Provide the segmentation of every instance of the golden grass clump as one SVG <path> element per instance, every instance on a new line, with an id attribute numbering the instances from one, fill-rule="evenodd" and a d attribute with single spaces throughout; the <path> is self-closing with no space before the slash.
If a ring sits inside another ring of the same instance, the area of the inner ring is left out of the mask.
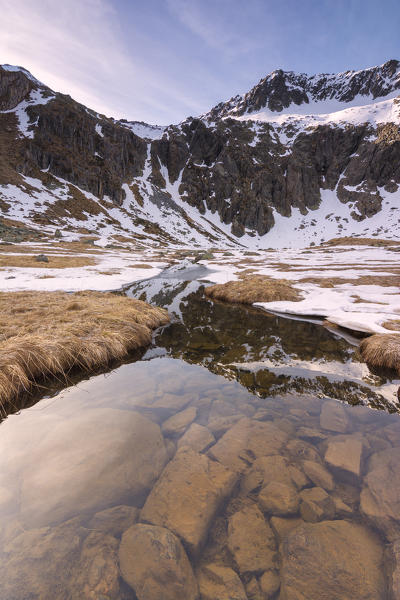
<path id="1" fill-rule="evenodd" d="M 249 275 L 243 277 L 237 281 L 232 281 L 222 284 L 218 284 L 205 288 L 205 294 L 210 298 L 234 303 L 251 304 L 255 302 L 290 301 L 300 301 L 303 297 L 298 290 L 292 287 L 291 283 L 285 280 L 279 280 L 261 275 Z"/>
<path id="2" fill-rule="evenodd" d="M 34 255 L 12 255 L 0 253 L 0 267 L 15 267 L 48 269 L 73 268 L 95 265 L 97 262 L 94 258 L 82 256 L 58 256 L 48 255 L 48 262 L 37 261 Z"/>
<path id="3" fill-rule="evenodd" d="M 379 246 L 399 245 L 400 243 L 398 240 L 385 239 L 379 238 L 361 238 L 349 236 L 344 236 L 339 238 L 333 238 L 325 242 L 321 243 L 321 246 L 334 246 L 353 245 L 362 246 L 360 245 L 376 246 L 381 247 Z"/>
<path id="4" fill-rule="evenodd" d="M 0 292 L 0 406 L 15 399 L 23 392 L 31 392 L 43 378 L 64 377 L 74 368 L 89 372 L 108 365 L 112 360 L 120 360 L 132 351 L 151 342 L 151 330 L 169 322 L 169 316 L 165 310 L 134 299 L 109 293 L 87 291 L 70 294 L 63 292 L 30 292 Z"/>
<path id="5" fill-rule="evenodd" d="M 383 323 L 382 326 L 389 330 L 396 331 L 400 331 L 400 320 L 398 319 L 392 319 L 394 320 L 389 320 Z"/>
<path id="6" fill-rule="evenodd" d="M 360 351 L 362 356 L 366 363 L 372 367 L 376 367 L 396 370 L 400 375 L 400 335 L 394 334 L 376 334 L 364 339 L 360 344 Z"/>

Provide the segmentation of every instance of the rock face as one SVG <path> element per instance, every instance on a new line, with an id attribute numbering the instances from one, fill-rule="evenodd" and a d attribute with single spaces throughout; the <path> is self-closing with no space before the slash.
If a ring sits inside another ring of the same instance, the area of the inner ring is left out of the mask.
<path id="1" fill-rule="evenodd" d="M 176 536 L 164 528 L 141 524 L 136 524 L 124 533 L 119 550 L 119 560 L 122 577 L 134 590 L 138 600 L 158 600 L 162 598 L 166 600 L 175 600 L 179 598 L 190 600 L 195 600 L 199 599 L 197 584 L 189 561 L 182 545 Z"/>
<path id="2" fill-rule="evenodd" d="M 162 470 L 167 460 L 164 442 L 159 426 L 137 413 L 110 409 L 98 409 L 84 413 L 60 423 L 30 453 L 35 468 L 22 474 L 21 515 L 25 524 L 31 526 L 41 526 L 59 522 L 77 514 L 101 509 L 119 502 L 124 496 L 142 502 Z"/>
<path id="3" fill-rule="evenodd" d="M 295 529 L 288 534 L 282 545 L 281 590 L 280 600 L 339 600 L 353 600 L 375 600 L 386 597 L 382 565 L 383 549 L 373 534 L 363 527 L 343 521 L 327 521 L 316 524 L 306 524 Z"/>
<path id="4" fill-rule="evenodd" d="M 179 449 L 174 458 L 167 466 L 148 497 L 141 513 L 141 521 L 168 528 L 178 536 L 183 542 L 190 555 L 196 555 L 202 548 L 206 540 L 210 526 L 218 510 L 224 501 L 231 493 L 237 481 L 237 475 L 218 463 L 210 460 L 207 456 L 197 453 L 185 445 Z"/>
<path id="5" fill-rule="evenodd" d="M 393 448 L 393 449 L 373 454 L 368 465 L 368 471 L 364 479 L 364 483 L 360 499 L 360 509 L 376 526 L 382 530 L 389 540 L 394 540 L 400 536 L 400 473 L 399 469 L 400 453 L 400 448 Z"/>

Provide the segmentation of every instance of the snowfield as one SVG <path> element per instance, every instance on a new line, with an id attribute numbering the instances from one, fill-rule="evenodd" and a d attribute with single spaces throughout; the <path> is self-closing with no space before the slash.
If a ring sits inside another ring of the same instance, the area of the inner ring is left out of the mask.
<path id="1" fill-rule="evenodd" d="M 393 333 L 382 325 L 388 320 L 400 320 L 399 274 L 400 275 L 398 246 L 384 248 L 371 246 L 338 246 L 309 248 L 305 250 L 288 249 L 259 252 L 246 263 L 244 254 L 234 250 L 235 258 L 219 256 L 217 261 L 200 261 L 214 271 L 206 278 L 214 283 L 225 283 L 238 278 L 243 271 L 251 269 L 252 273 L 290 281 L 303 294 L 303 300 L 296 302 L 279 302 L 257 303 L 255 305 L 274 313 L 302 318 L 315 317 L 354 331 L 369 333 Z M 384 277 L 393 278 L 393 285 L 382 285 Z M 364 285 L 361 277 L 370 277 L 370 283 Z M 320 287 L 328 284 L 332 287 Z"/>

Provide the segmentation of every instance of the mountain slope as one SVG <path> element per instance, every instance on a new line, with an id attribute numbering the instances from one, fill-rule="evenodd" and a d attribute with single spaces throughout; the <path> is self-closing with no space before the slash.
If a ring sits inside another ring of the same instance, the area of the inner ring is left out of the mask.
<path id="1" fill-rule="evenodd" d="M 120 237 L 142 243 L 182 244 L 204 246 L 216 245 L 277 246 L 303 245 L 342 235 L 400 237 L 400 127 L 400 62 L 390 61 L 379 67 L 334 75 L 310 76 L 275 70 L 248 93 L 221 104 L 202 117 L 188 119 L 180 124 L 164 127 L 107 118 L 44 86 L 22 68 L 5 66 L 0 71 L 0 208 L 5 229 L 23 224 L 34 230 L 51 234 L 61 228 L 69 236 L 97 232 L 101 243 L 106 244 Z"/>

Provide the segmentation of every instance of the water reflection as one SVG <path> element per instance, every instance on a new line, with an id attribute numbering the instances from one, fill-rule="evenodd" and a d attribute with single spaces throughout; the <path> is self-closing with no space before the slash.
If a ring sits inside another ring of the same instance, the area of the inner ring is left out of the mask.
<path id="1" fill-rule="evenodd" d="M 399 404 L 397 392 L 400 381 L 382 372 L 372 373 L 359 357 L 355 338 L 327 328 L 317 321 L 289 319 L 266 313 L 258 309 L 210 301 L 204 296 L 202 282 L 157 278 L 132 286 L 129 294 L 167 308 L 176 320 L 156 337 L 155 343 L 158 347 L 165 348 L 168 354 L 195 364 L 201 364 L 213 372 L 229 378 L 235 378 L 250 390 L 264 397 L 292 392 L 299 393 L 311 393 L 346 401 L 352 405 L 363 404 L 393 412 L 398 410 Z"/>

